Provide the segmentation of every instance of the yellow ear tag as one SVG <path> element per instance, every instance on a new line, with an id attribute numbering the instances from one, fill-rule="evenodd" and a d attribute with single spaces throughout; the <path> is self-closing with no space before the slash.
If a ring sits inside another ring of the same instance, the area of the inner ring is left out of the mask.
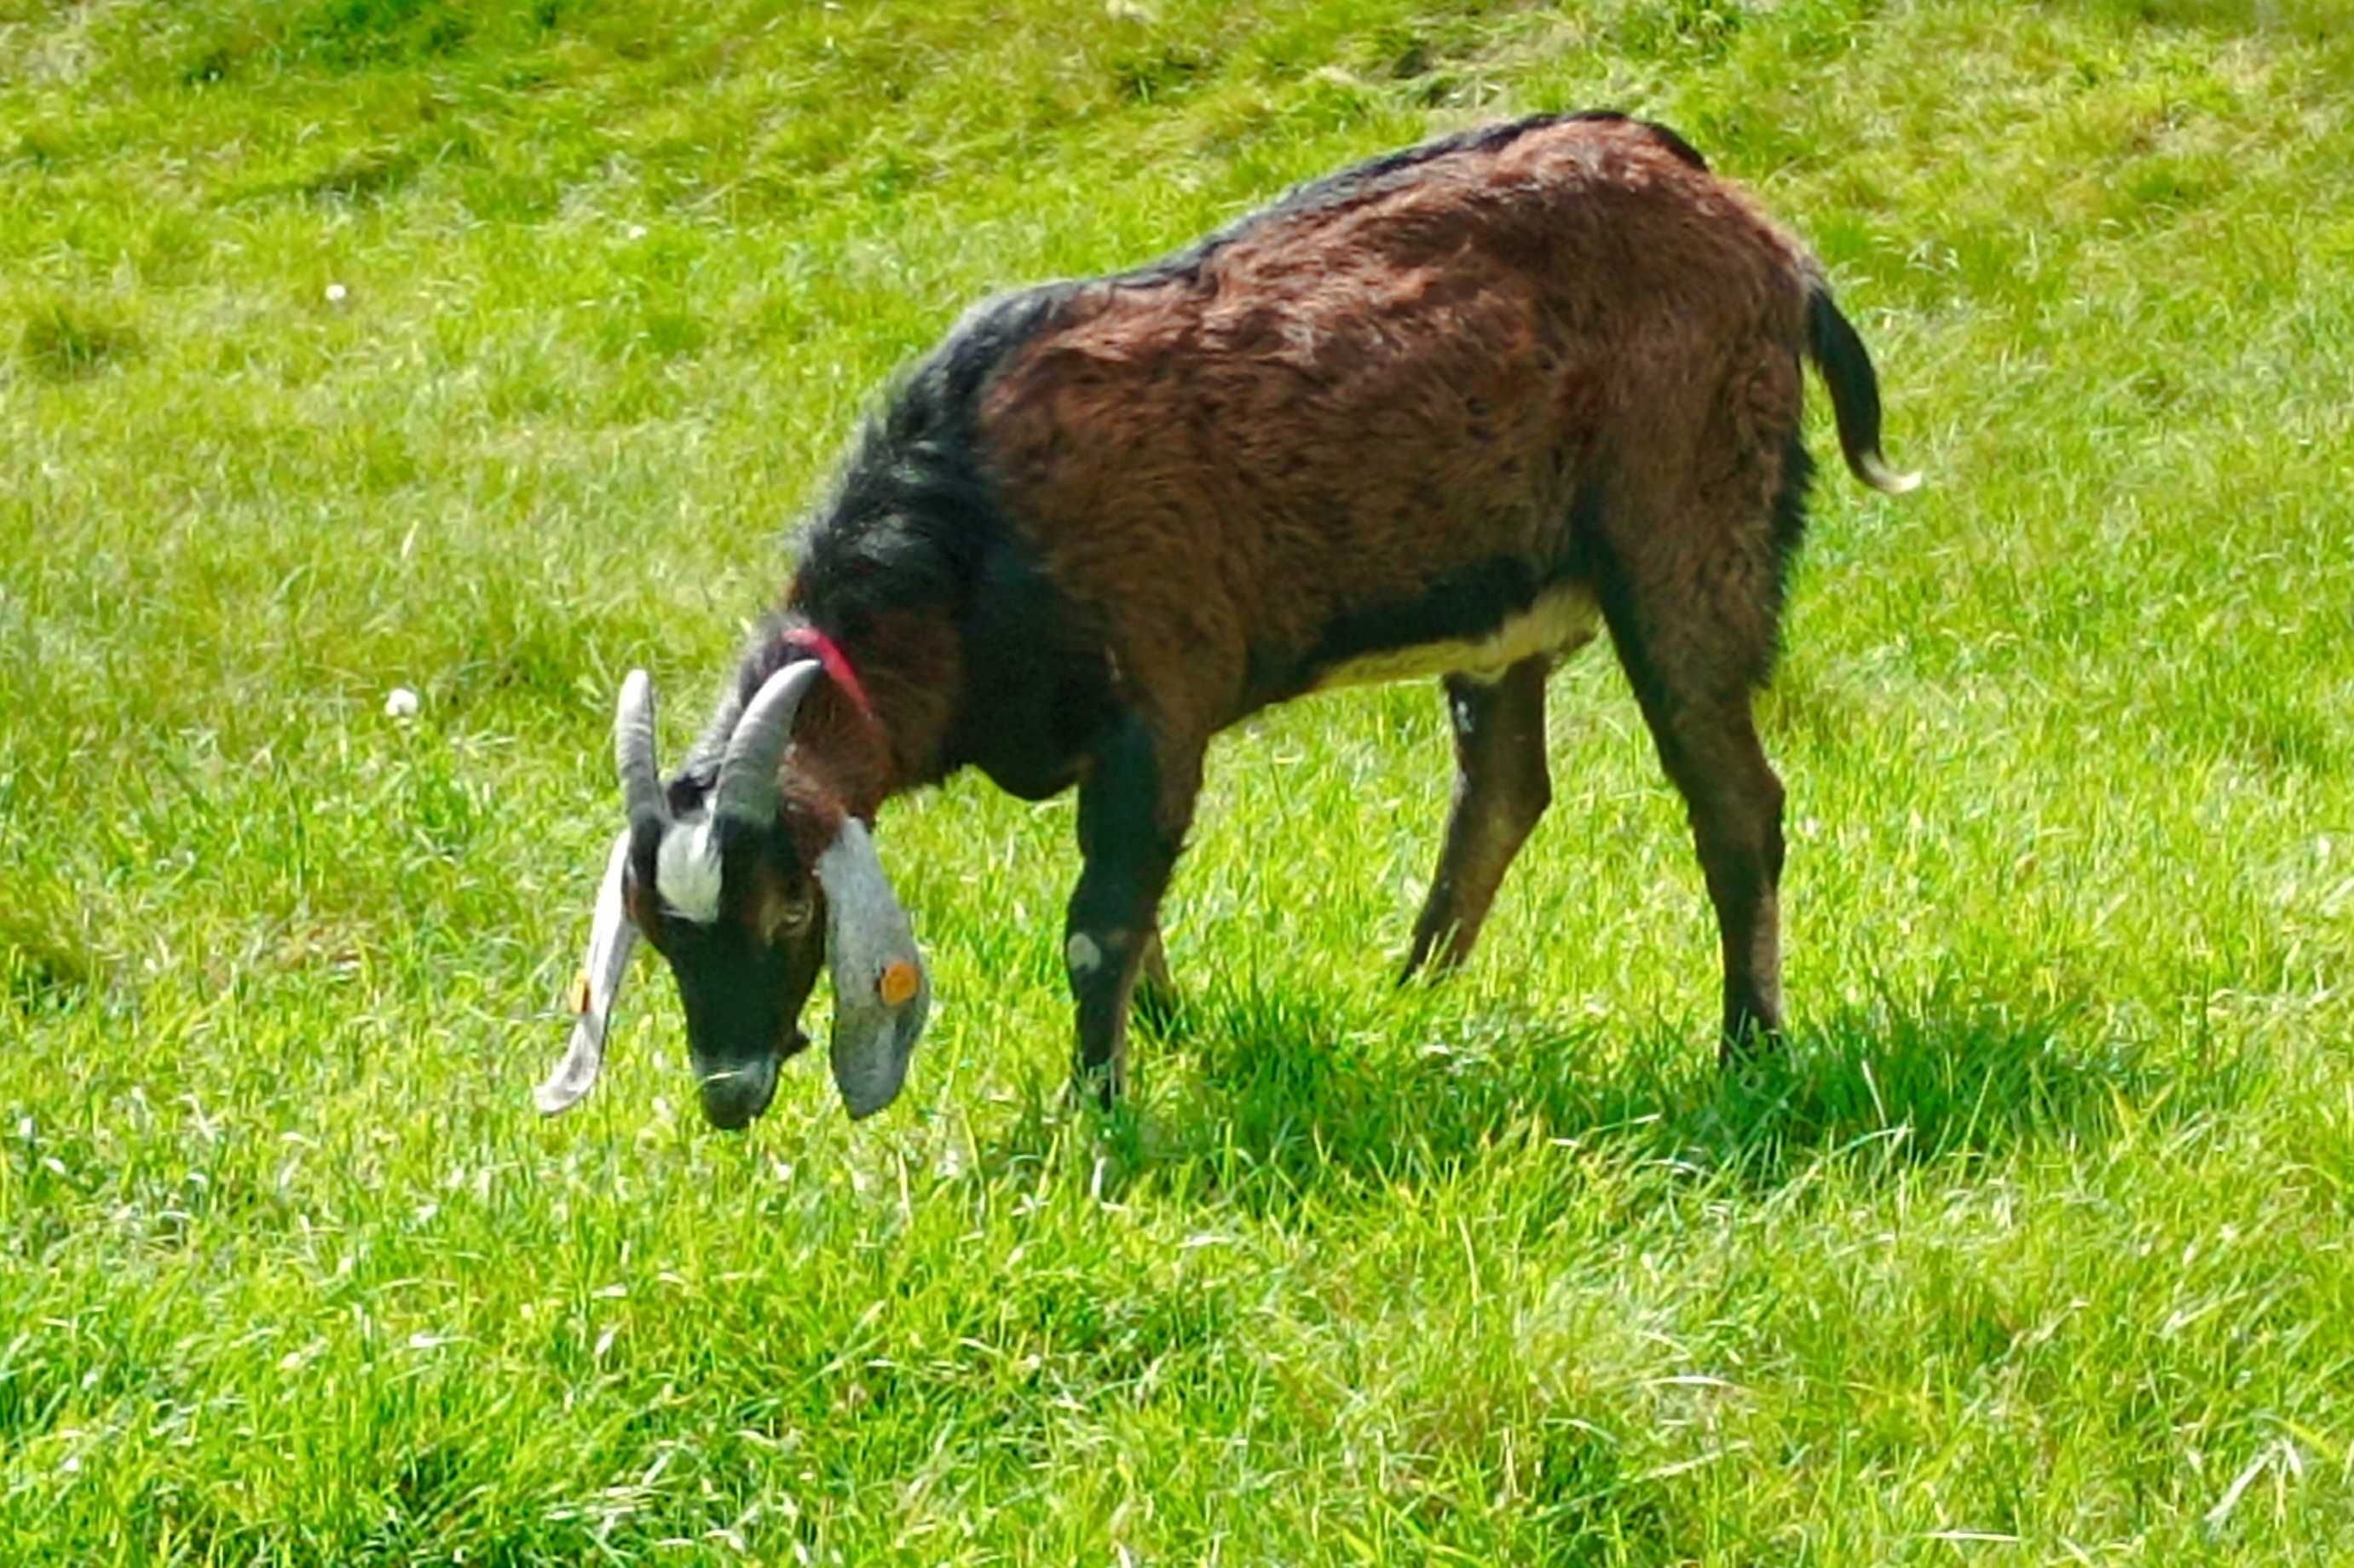
<path id="1" fill-rule="evenodd" d="M 589 1011 L 591 1001 L 591 981 L 588 971 L 585 968 L 577 974 L 568 993 L 569 1010 L 575 1014 L 585 1014 Z"/>
<path id="2" fill-rule="evenodd" d="M 895 1008 L 901 1007 L 914 998 L 919 987 L 919 971 L 915 964 L 906 960 L 895 960 L 885 967 L 879 979 L 877 988 L 880 998 L 885 1005 Z"/>

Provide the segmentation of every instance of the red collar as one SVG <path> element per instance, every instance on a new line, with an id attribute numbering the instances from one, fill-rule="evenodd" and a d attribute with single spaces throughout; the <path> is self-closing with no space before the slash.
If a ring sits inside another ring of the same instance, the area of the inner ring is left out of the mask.
<path id="1" fill-rule="evenodd" d="M 787 632 L 782 641 L 785 648 L 817 658 L 832 683 L 843 693 L 869 724 L 875 724 L 877 719 L 847 655 L 831 637 L 812 627 L 801 627 Z"/>

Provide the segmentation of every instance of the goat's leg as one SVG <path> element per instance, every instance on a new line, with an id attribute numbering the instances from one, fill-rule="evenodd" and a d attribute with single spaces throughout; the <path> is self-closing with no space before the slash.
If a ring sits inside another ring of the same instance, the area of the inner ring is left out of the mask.
<path id="1" fill-rule="evenodd" d="M 1453 969 L 1469 954 L 1508 867 L 1551 800 L 1544 736 L 1544 685 L 1553 664 L 1549 657 L 1538 655 L 1512 665 L 1493 683 L 1455 674 L 1444 682 L 1456 752 L 1457 781 L 1438 866 L 1417 923 L 1401 982 L 1429 965 L 1436 973 Z"/>
<path id="2" fill-rule="evenodd" d="M 1763 750 L 1754 722 L 1751 684 L 1768 657 L 1754 630 L 1762 624 L 1770 639 L 1770 609 L 1755 617 L 1723 615 L 1669 594 L 1645 595 L 1630 584 L 1631 592 L 1605 593 L 1613 640 L 1634 687 L 1666 772 L 1685 800 L 1698 853 L 1720 928 L 1724 981 L 1720 1058 L 1730 1065 L 1762 1046 L 1779 1047 L 1782 1022 L 1777 885 L 1784 863 L 1783 788 Z"/>
<path id="3" fill-rule="evenodd" d="M 1133 998 L 1133 1009 L 1153 1028 L 1164 1027 L 1179 1010 L 1180 999 L 1167 960 L 1161 931 L 1156 922 L 1147 934 L 1140 959 L 1138 978 Z"/>
<path id="4" fill-rule="evenodd" d="M 1076 1010 L 1076 1078 L 1108 1106 L 1125 1086 L 1127 1011 L 1140 971 L 1158 951 L 1157 908 L 1182 845 L 1200 778 L 1201 752 L 1197 746 L 1172 758 L 1140 717 L 1130 715 L 1097 751 L 1080 789 L 1077 825 L 1085 864 L 1067 912 L 1065 957 Z"/>
<path id="5" fill-rule="evenodd" d="M 1780 1048 L 1782 1022 L 1777 887 L 1786 853 L 1781 821 L 1784 790 L 1759 744 L 1745 693 L 1737 703 L 1678 715 L 1664 726 L 1671 737 L 1661 742 L 1662 758 L 1687 802 L 1698 854 L 1719 923 L 1723 970 L 1723 997 L 1720 1054 L 1728 1065 L 1761 1047 Z"/>

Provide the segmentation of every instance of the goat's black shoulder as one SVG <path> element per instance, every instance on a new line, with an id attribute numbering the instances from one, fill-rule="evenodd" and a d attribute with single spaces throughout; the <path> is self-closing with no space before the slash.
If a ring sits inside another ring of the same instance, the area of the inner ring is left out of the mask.
<path id="1" fill-rule="evenodd" d="M 971 309 L 931 352 L 907 371 L 864 428 L 831 493 L 800 536 L 796 548 L 796 614 L 843 636 L 857 637 L 877 611 L 929 604 L 960 611 L 979 572 L 1008 533 L 978 440 L 978 404 L 990 375 L 1054 317 L 1074 286 L 1051 284 L 995 298 Z"/>

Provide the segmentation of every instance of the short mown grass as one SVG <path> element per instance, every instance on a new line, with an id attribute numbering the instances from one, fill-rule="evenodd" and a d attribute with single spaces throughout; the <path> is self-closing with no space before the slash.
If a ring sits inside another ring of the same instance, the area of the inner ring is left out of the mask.
<path id="1" fill-rule="evenodd" d="M 1571 8 L 1392 0 L 890 5 L 0 0 L 0 1561 L 15 1563 L 2323 1563 L 2354 1553 L 2354 27 L 2335 0 L 1609 0 Z M 748 1138 L 698 1128 L 668 985 L 642 971 L 604 1086 L 569 1118 L 532 1115 L 616 802 L 605 736 L 620 674 L 644 662 L 669 694 L 672 747 L 787 568 L 779 541 L 891 369 L 992 289 L 1142 260 L 1339 163 L 1485 117 L 1607 103 L 1670 121 L 1818 245 L 1882 367 L 1893 455 L 1932 483 L 1891 502 L 1827 472 L 1765 724 L 1790 789 L 1789 1057 L 1735 1081 L 1712 1066 L 1715 940 L 1679 813 L 1606 652 L 1555 681 L 1555 798 L 1469 970 L 1439 990 L 1390 988 L 1445 811 L 1447 748 L 1434 693 L 1408 687 L 1296 704 L 1225 740 L 1169 912 L 1183 1006 L 1138 1041 L 1134 1102 L 1112 1118 L 1066 1116 L 1059 910 L 1075 867 L 1070 802 L 1025 807 L 968 779 L 887 811 L 883 849 L 933 958 L 941 1006 L 900 1107 L 853 1128 L 808 1063 Z"/>

